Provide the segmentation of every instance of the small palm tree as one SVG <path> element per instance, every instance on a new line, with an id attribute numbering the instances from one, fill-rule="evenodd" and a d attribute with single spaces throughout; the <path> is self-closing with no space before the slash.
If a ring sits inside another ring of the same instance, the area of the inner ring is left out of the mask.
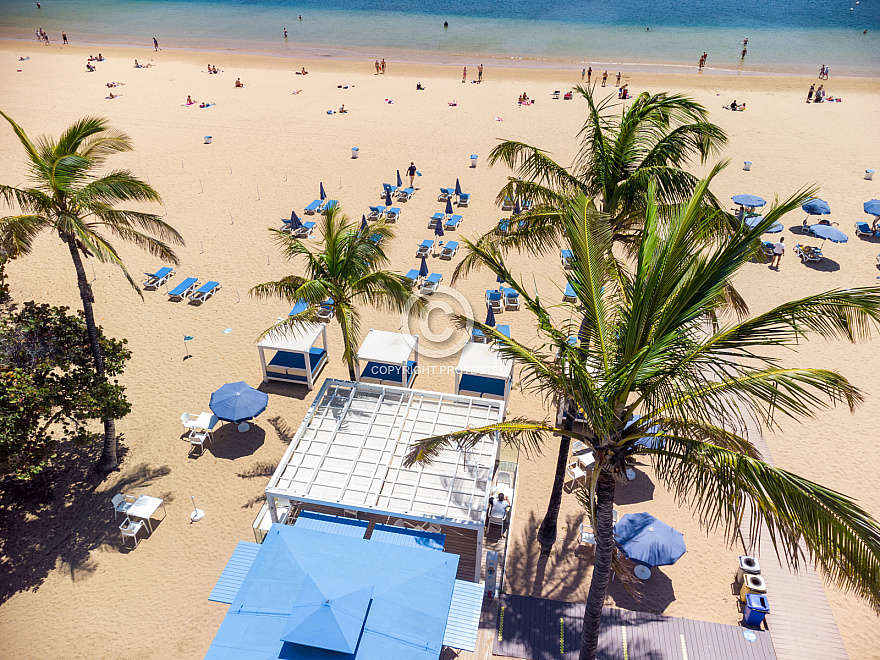
<path id="1" fill-rule="evenodd" d="M 576 261 L 569 278 L 578 300 L 564 310 L 574 319 L 566 325 L 553 322 L 550 309 L 514 280 L 499 253 L 475 247 L 484 263 L 518 290 L 526 307 L 534 314 L 546 343 L 535 350 L 476 322 L 505 356 L 521 364 L 524 386 L 552 399 L 573 402 L 565 414 L 573 423 L 565 433 L 586 443 L 596 460 L 582 495 L 595 529 L 596 555 L 583 624 L 581 660 L 595 659 L 602 608 L 617 552 L 613 535 L 612 514 L 616 487 L 625 485 L 627 467 L 637 456 L 650 459 L 657 479 L 691 509 L 705 529 L 722 531 L 732 544 L 744 515 L 749 512 L 754 530 L 766 524 L 776 549 L 795 569 L 803 559 L 798 547 L 806 547 L 808 560 L 843 589 L 854 591 L 880 612 L 880 524 L 846 496 L 764 462 L 744 434 L 747 419 L 757 419 L 766 429 L 775 427 L 774 414 L 800 419 L 815 417 L 826 403 L 842 403 L 854 410 L 864 395 L 840 374 L 829 370 L 785 367 L 770 350 L 795 346 L 809 334 L 854 341 L 867 337 L 880 319 L 880 287 L 836 290 L 785 303 L 755 317 L 730 318 L 726 285 L 752 256 L 761 233 L 802 201 L 803 193 L 775 206 L 753 230 L 743 226 L 722 241 L 711 231 L 703 201 L 709 179 L 699 184 L 689 202 L 670 215 L 662 215 L 649 187 L 644 226 L 630 272 L 611 255 L 612 231 L 603 217 L 591 212 L 588 199 L 582 195 L 568 204 L 561 218 Z M 442 446 L 452 443 L 466 447 L 484 435 L 498 432 L 505 441 L 533 446 L 560 429 L 556 424 L 515 418 L 505 423 L 424 439 L 412 448 L 407 462 L 430 461 Z"/>
<path id="2" fill-rule="evenodd" d="M 305 275 L 289 275 L 280 280 L 259 284 L 251 289 L 251 295 L 261 298 L 281 298 L 289 304 L 307 303 L 307 309 L 291 316 L 266 330 L 263 334 L 281 333 L 287 328 L 317 321 L 320 308 L 330 308 L 342 331 L 344 346 L 342 358 L 348 367 L 350 380 L 356 380 L 356 350 L 360 343 L 360 306 L 365 304 L 386 311 L 402 311 L 411 295 L 411 288 L 401 275 L 382 269 L 388 262 L 382 245 L 395 235 L 390 226 L 380 222 L 362 230 L 334 206 L 323 216 L 320 249 L 311 252 L 307 242 L 281 230 L 270 229 L 287 260 L 302 258 L 305 262 Z"/>
<path id="3" fill-rule="evenodd" d="M 110 155 L 132 150 L 132 142 L 126 134 L 110 128 L 105 119 L 86 117 L 73 124 L 56 140 L 43 136 L 35 144 L 8 115 L 0 111 L 0 115 L 8 121 L 24 148 L 29 162 L 31 187 L 22 188 L 0 184 L 0 195 L 8 206 L 20 208 L 22 214 L 0 218 L 0 235 L 4 247 L 10 255 L 25 255 L 31 252 L 34 239 L 46 230 L 57 235 L 68 247 L 75 271 L 96 371 L 102 377 L 106 372 L 93 311 L 94 298 L 84 270 L 83 257 L 92 257 L 119 267 L 132 287 L 140 294 L 140 290 L 125 267 L 115 247 L 109 242 L 107 234 L 136 245 L 168 263 L 179 263 L 176 255 L 168 243 L 183 244 L 181 236 L 158 216 L 151 213 L 116 208 L 117 204 L 127 202 L 161 202 L 160 196 L 151 186 L 137 178 L 129 170 L 113 170 L 102 175 L 99 171 Z M 104 446 L 96 469 L 102 472 L 112 471 L 117 465 L 115 419 L 104 419 Z"/>

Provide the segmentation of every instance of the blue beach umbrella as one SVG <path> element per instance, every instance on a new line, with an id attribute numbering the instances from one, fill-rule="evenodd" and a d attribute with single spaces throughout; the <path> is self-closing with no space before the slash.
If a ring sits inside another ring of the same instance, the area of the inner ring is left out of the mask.
<path id="1" fill-rule="evenodd" d="M 423 254 L 421 257 L 421 264 L 419 270 L 419 277 L 427 277 L 429 273 L 429 270 L 426 258 Z"/>
<path id="2" fill-rule="evenodd" d="M 253 418 L 264 412 L 268 404 L 268 394 L 255 389 L 244 382 L 226 383 L 211 395 L 209 406 L 212 412 L 221 420 L 239 424 L 238 428 L 240 432 L 248 431 L 249 426 L 244 422 Z"/>
<path id="3" fill-rule="evenodd" d="M 505 279 L 500 275 L 497 275 L 496 278 L 496 282 L 500 284 L 501 284 L 505 283 Z"/>
<path id="4" fill-rule="evenodd" d="M 453 208 L 452 204 L 451 199 L 447 198 L 446 202 L 445 213 L 448 217 L 449 216 L 453 214 Z"/>
<path id="5" fill-rule="evenodd" d="M 517 199 L 513 212 L 513 215 L 517 215 L 521 214 L 522 211 L 520 203 Z"/>
<path id="6" fill-rule="evenodd" d="M 444 236 L 444 232 L 443 228 L 442 223 L 438 221 L 436 224 L 434 231 L 434 234 L 439 237 L 443 237 Z"/>
<path id="7" fill-rule="evenodd" d="M 830 240 L 835 243 L 844 243 L 848 241 L 848 237 L 841 231 L 835 227 L 829 225 L 818 224 L 810 226 L 810 232 L 816 236 L 825 240 Z"/>
<path id="8" fill-rule="evenodd" d="M 368 228 L 368 224 L 365 215 L 362 214 L 362 218 L 361 229 L 362 231 L 367 229 Z"/>
<path id="9" fill-rule="evenodd" d="M 396 183 L 397 187 L 402 187 L 402 181 L 400 173 L 398 168 L 396 176 Z"/>
<path id="10" fill-rule="evenodd" d="M 386 189 L 385 201 L 385 205 L 386 207 L 390 207 L 392 203 L 392 200 L 391 193 L 390 189 Z"/>
<path id="11" fill-rule="evenodd" d="M 290 220 L 290 224 L 291 230 L 297 230 L 303 227 L 302 222 L 294 211 L 292 211 Z"/>
<path id="12" fill-rule="evenodd" d="M 326 199 L 326 194 L 322 182 L 320 182 L 320 198 L 322 201 Z"/>
<path id="13" fill-rule="evenodd" d="M 735 204 L 742 206 L 757 208 L 758 207 L 762 207 L 766 205 L 766 200 L 758 196 L 749 194 L 740 194 L 734 196 L 731 198 Z"/>
<path id="14" fill-rule="evenodd" d="M 746 226 L 752 229 L 765 220 L 763 216 L 752 216 L 744 221 Z M 778 221 L 772 224 L 764 233 L 778 233 L 784 230 L 784 226 Z"/>
<path id="15" fill-rule="evenodd" d="M 823 215 L 831 213 L 830 206 L 823 200 L 817 198 L 809 201 L 802 205 L 802 210 L 803 210 L 810 215 Z"/>
<path id="16" fill-rule="evenodd" d="M 865 212 L 871 215 L 880 216 L 880 200 L 874 199 L 868 201 L 863 204 L 863 208 Z"/>
<path id="17" fill-rule="evenodd" d="M 649 567 L 673 564 L 687 551 L 682 533 L 647 513 L 625 514 L 614 527 L 615 541 L 627 557 L 638 564 Z"/>
<path id="18" fill-rule="evenodd" d="M 455 192 L 456 196 L 461 196 L 462 192 L 459 179 L 457 177 L 455 187 Z"/>
<path id="19" fill-rule="evenodd" d="M 494 312 L 491 305 L 487 305 L 487 310 L 488 308 L 485 324 L 490 327 L 495 327 L 496 323 Z"/>

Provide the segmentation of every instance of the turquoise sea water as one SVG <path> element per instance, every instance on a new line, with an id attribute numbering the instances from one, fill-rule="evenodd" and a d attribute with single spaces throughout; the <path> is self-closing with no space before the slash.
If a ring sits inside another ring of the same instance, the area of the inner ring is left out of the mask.
<path id="1" fill-rule="evenodd" d="M 564 61 L 575 65 L 590 63 L 624 66 L 637 63 L 693 67 L 703 51 L 709 51 L 709 69 L 814 73 L 822 63 L 830 65 L 833 75 L 880 75 L 880 0 L 751 0 L 474 0 L 440 0 L 369 2 L 361 0 L 41 0 L 42 9 L 36 8 L 36 0 L 0 0 L 0 37 L 34 40 L 34 29 L 41 27 L 57 40 L 62 29 L 78 43 L 148 43 L 154 35 L 167 47 L 371 58 L 393 56 L 394 60 L 458 61 L 457 56 L 510 58 L 516 62 Z M 740 63 L 741 41 L 748 36 L 748 57 Z M 286 43 L 281 32 L 286 27 L 290 33 Z"/>

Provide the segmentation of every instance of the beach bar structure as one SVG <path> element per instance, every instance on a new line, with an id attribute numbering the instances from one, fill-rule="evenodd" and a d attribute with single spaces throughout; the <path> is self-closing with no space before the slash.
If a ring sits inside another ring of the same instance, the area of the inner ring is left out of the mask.
<path id="1" fill-rule="evenodd" d="M 459 362 L 455 369 L 455 385 L 457 394 L 493 399 L 503 401 L 505 409 L 509 397 L 513 376 L 514 365 L 513 361 L 502 357 L 492 345 L 473 342 L 467 342 L 462 349 Z"/>
<path id="2" fill-rule="evenodd" d="M 290 382 L 306 385 L 310 391 L 314 387 L 314 383 L 327 361 L 327 346 L 326 325 L 321 323 L 310 323 L 269 334 L 258 342 L 258 346 L 264 382 L 271 380 Z M 271 358 L 267 361 L 266 351 L 270 352 Z M 314 345 L 321 339 L 321 346 Z"/>
<path id="3" fill-rule="evenodd" d="M 360 373 L 356 374 L 358 382 L 409 387 L 416 376 L 418 364 L 418 335 L 412 335 L 371 329 L 358 351 L 356 356 Z"/>
<path id="4" fill-rule="evenodd" d="M 275 522 L 292 522 L 305 510 L 368 521 L 371 533 L 382 524 L 445 535 L 444 552 L 460 555 L 456 578 L 480 583 L 482 563 L 485 519 L 501 442 L 494 435 L 482 438 L 471 449 L 444 448 L 431 463 L 405 467 L 404 459 L 414 441 L 431 436 L 503 421 L 503 402 L 458 395 L 330 379 L 326 379 L 266 488 L 266 509 L 253 524 L 259 540 Z"/>

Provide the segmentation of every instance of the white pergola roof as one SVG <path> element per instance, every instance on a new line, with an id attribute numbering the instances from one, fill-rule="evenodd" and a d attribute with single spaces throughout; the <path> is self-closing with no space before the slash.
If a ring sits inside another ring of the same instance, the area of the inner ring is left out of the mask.
<path id="1" fill-rule="evenodd" d="M 467 342 L 462 349 L 460 359 L 456 369 L 456 373 L 471 374 L 490 377 L 505 378 L 509 377 L 515 367 L 512 360 L 502 358 L 492 345 L 472 342 Z"/>
<path id="2" fill-rule="evenodd" d="M 379 362 L 387 364 L 403 365 L 409 360 L 418 340 L 416 336 L 379 330 L 371 329 L 357 353 L 357 360 Z"/>
<path id="3" fill-rule="evenodd" d="M 258 342 L 258 347 L 273 350 L 283 350 L 295 352 L 308 352 L 326 326 L 320 323 L 309 323 L 286 329 L 282 331 L 271 333 Z"/>
<path id="4" fill-rule="evenodd" d="M 498 449 L 497 437 L 484 437 L 471 450 L 444 449 L 430 465 L 403 466 L 403 459 L 412 441 L 473 426 L 481 426 L 502 421 L 503 402 L 457 395 L 327 379 L 265 490 L 274 497 L 357 510 L 370 511 L 458 526 L 482 526 Z"/>

